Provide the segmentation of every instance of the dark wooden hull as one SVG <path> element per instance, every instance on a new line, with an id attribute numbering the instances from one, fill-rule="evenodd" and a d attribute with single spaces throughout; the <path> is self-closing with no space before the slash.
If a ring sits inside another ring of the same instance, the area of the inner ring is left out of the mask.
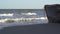
<path id="1" fill-rule="evenodd" d="M 46 13 L 49 23 L 58 23 L 56 22 L 60 23 L 60 5 L 58 4 L 54 4 L 56 5 L 45 5 L 45 8 L 44 6 Z"/>

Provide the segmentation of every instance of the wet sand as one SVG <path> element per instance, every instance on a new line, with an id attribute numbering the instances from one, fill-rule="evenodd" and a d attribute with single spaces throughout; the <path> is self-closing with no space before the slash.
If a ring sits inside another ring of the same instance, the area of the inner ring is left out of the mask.
<path id="1" fill-rule="evenodd" d="M 32 25 L 28 25 L 16 26 L 10 27 L 6 27 L 2 30 L 0 30 L 0 34 L 60 34 L 60 24 L 55 23 L 57 24 L 51 23 L 47 24 L 38 24 Z"/>

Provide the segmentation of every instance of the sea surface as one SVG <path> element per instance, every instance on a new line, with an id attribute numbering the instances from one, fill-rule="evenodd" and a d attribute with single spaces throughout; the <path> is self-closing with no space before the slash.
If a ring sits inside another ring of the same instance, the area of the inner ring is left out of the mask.
<path id="1" fill-rule="evenodd" d="M 42 9 L 0 9 L 0 21 L 2 20 L 3 21 L 5 19 L 9 19 L 22 18 L 42 18 L 41 20 L 29 21 L 21 21 L 9 23 L 4 22 L 0 22 L 0 30 L 1 29 L 3 29 L 3 27 L 7 27 L 20 25 L 27 25 L 40 24 L 47 24 L 48 22 L 48 20 L 47 19 L 43 19 L 45 16 L 46 18 L 46 14 L 44 10 Z"/>

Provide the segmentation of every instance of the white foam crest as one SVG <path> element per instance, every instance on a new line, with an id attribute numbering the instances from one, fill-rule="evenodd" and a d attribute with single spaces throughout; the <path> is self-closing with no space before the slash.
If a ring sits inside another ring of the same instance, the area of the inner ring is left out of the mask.
<path id="1" fill-rule="evenodd" d="M 38 15 L 35 13 L 27 12 L 29 13 L 20 13 L 23 15 Z"/>
<path id="2" fill-rule="evenodd" d="M 9 13 L 7 14 L 0 14 L 0 16 L 13 16 L 15 14 L 11 13 L 12 14 Z"/>

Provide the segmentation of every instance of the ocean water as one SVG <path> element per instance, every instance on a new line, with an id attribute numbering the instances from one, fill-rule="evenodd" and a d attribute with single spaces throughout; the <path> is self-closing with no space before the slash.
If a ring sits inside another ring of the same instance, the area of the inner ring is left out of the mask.
<path id="1" fill-rule="evenodd" d="M 3 29 L 3 27 L 7 27 L 20 25 L 27 25 L 40 24 L 44 24 L 48 23 L 48 20 L 43 18 L 47 18 L 46 15 L 45 11 L 42 9 L 0 9 L 0 29 Z M 19 21 L 10 23 L 8 22 L 9 23 L 3 22 L 5 19 L 15 19 L 16 18 L 42 18 L 39 20 L 27 21 Z"/>

